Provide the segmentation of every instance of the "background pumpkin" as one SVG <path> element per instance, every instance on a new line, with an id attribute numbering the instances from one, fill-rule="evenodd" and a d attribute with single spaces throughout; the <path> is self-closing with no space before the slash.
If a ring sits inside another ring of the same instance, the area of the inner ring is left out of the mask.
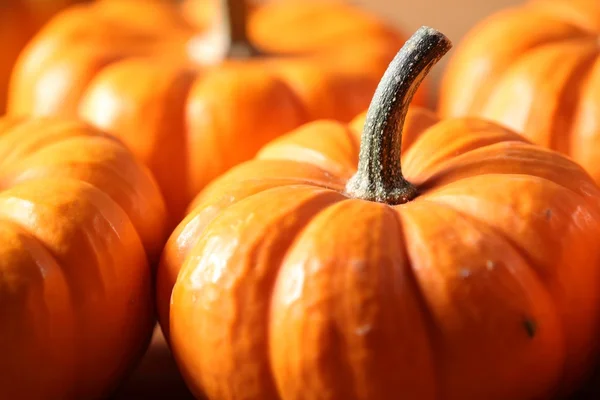
<path id="1" fill-rule="evenodd" d="M 598 39 L 600 32 L 600 2 L 593 0 L 538 0 L 500 12 L 484 20 L 469 33 L 452 57 L 442 81 L 439 108 L 443 116 L 477 116 L 497 121 L 523 134 L 536 143 L 568 154 L 581 164 L 596 180 L 600 182 L 600 163 L 596 162 L 600 154 L 600 63 L 598 59 Z"/>
<path id="2" fill-rule="evenodd" d="M 309 120 L 326 117 L 348 120 L 367 105 L 379 77 L 403 41 L 399 35 L 374 17 L 342 3 L 296 1 L 266 5 L 253 11 L 249 20 L 249 33 L 256 48 L 274 56 L 242 60 L 227 60 L 216 67 L 206 66 L 219 60 L 228 38 L 218 24 L 199 32 L 180 8 L 168 2 L 120 1 L 105 0 L 94 4 L 71 9 L 59 15 L 35 38 L 22 55 L 13 75 L 9 108 L 14 115 L 79 115 L 85 120 L 122 139 L 153 172 L 163 191 L 168 207 L 178 222 L 191 198 L 212 179 L 232 166 L 253 156 L 263 143 Z M 232 43 L 238 46 L 244 39 L 244 30 L 233 29 Z"/>
<path id="3" fill-rule="evenodd" d="M 71 4 L 81 2 L 85 0 L 61 0 L 45 1 L 23 0 L 0 1 L 0 41 L 2 44 L 2 50 L 0 53 L 0 115 L 5 112 L 8 88 L 8 84 L 13 66 L 20 52 L 29 40 L 52 15 Z"/>
<path id="4" fill-rule="evenodd" d="M 151 175 L 119 141 L 77 122 L 45 119 L 31 120 L 4 118 L 0 120 L 0 306 L 0 399 L 92 399 L 106 397 L 143 354 L 155 322 L 154 316 L 151 263 L 156 261 L 166 236 L 167 212 L 158 187 Z"/>
<path id="5" fill-rule="evenodd" d="M 406 115 L 410 98 L 423 76 L 450 46 L 445 36 L 423 27 L 397 56 L 382 79 L 367 114 L 348 124 L 321 120 L 302 127 L 264 147 L 254 159 L 237 166 L 208 185 L 194 202 L 196 206 L 172 235 L 163 254 L 158 278 L 178 276 L 171 295 L 170 316 L 162 316 L 163 329 L 170 332 L 171 346 L 186 381 L 195 394 L 206 393 L 209 399 L 289 399 L 326 397 L 345 399 L 478 399 L 516 399 L 549 398 L 559 390 L 567 391 L 585 374 L 596 351 L 599 309 L 600 248 L 596 245 L 600 227 L 600 190 L 580 166 L 558 153 L 531 144 L 522 137 L 489 121 L 468 118 L 439 120 L 430 112 L 416 108 Z M 400 168 L 400 141 L 404 158 Z"/>

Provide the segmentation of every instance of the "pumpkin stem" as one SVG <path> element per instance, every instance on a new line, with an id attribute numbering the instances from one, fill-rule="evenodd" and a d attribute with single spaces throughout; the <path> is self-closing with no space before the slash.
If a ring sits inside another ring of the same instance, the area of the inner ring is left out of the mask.
<path id="1" fill-rule="evenodd" d="M 246 4 L 246 0 L 221 0 L 221 10 L 225 31 L 227 47 L 227 52 L 226 57 L 231 58 L 246 58 L 260 55 L 260 53 L 251 43 L 248 37 L 247 28 L 247 21 L 248 17 Z"/>
<path id="2" fill-rule="evenodd" d="M 415 198 L 418 193 L 417 188 L 403 177 L 400 159 L 401 153 L 402 131 L 409 105 L 418 87 L 429 71 L 452 47 L 450 40 L 440 32 L 425 26 L 418 29 L 394 57 L 379 83 L 367 112 L 366 119 L 361 138 L 358 168 L 357 173 L 347 182 L 346 192 L 353 197 L 392 205 L 405 203 Z"/>

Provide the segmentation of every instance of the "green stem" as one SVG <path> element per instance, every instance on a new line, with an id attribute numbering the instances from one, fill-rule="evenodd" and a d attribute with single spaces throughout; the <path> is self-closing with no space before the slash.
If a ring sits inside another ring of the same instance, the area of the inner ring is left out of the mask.
<path id="1" fill-rule="evenodd" d="M 245 58 L 258 56 L 260 53 L 251 43 L 248 37 L 247 26 L 247 8 L 244 0 L 221 0 L 221 6 L 223 22 L 225 30 L 227 50 L 226 57 L 231 58 Z"/>
<path id="2" fill-rule="evenodd" d="M 421 27 L 403 46 L 392 61 L 383 76 L 376 90 L 368 110 L 361 138 L 358 168 L 357 173 L 347 182 L 346 191 L 352 197 L 394 205 L 406 203 L 416 197 L 418 193 L 417 188 L 404 178 L 400 162 L 403 124 L 411 101 L 415 92 L 429 71 L 452 47 L 450 40 L 440 32 L 428 27 Z"/>

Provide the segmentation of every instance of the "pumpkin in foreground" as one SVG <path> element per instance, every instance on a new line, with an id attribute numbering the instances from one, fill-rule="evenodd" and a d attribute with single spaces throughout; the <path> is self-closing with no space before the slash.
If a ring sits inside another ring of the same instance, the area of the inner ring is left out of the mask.
<path id="1" fill-rule="evenodd" d="M 73 8 L 58 15 L 30 44 L 20 57 L 12 78 L 9 111 L 15 115 L 76 115 L 123 140 L 151 170 L 159 183 L 175 222 L 179 222 L 189 201 L 211 180 L 237 163 L 251 158 L 263 144 L 309 120 L 331 118 L 347 121 L 367 107 L 379 78 L 403 41 L 400 35 L 372 16 L 342 3 L 294 1 L 255 7 L 247 14 L 242 0 L 221 0 L 225 24 L 214 24 L 203 29 L 189 23 L 190 16 L 172 1 L 101 0 L 92 4 Z"/>
<path id="2" fill-rule="evenodd" d="M 523 134 L 534 143 L 557 150 L 570 156 L 587 170 L 596 181 L 600 182 L 600 105 L 600 70 L 599 47 L 600 25 L 600 2 L 596 0 L 536 0 L 498 13 L 488 18 L 471 30 L 452 57 L 443 78 L 439 103 L 440 112 L 444 117 L 475 116 L 493 120 Z"/>
<path id="3" fill-rule="evenodd" d="M 558 153 L 533 145 L 520 136 L 493 123 L 471 118 L 438 120 L 432 113 L 416 108 L 407 113 L 409 99 L 427 71 L 451 46 L 444 36 L 429 28 L 421 28 L 392 61 L 378 88 L 366 116 L 346 125 L 328 120 L 312 122 L 265 146 L 254 159 L 235 167 L 209 185 L 195 201 L 193 209 L 172 235 L 163 253 L 158 278 L 162 328 L 167 332 L 176 360 L 191 390 L 212 400 L 231 399 L 284 400 L 314 398 L 351 399 L 459 399 L 522 400 L 551 398 L 553 394 L 569 392 L 585 375 L 596 352 L 600 298 L 600 190 L 581 167 Z"/>
<path id="4" fill-rule="evenodd" d="M 155 321 L 151 261 L 156 262 L 167 235 L 167 212 L 158 187 L 151 175 L 119 141 L 78 122 L 48 119 L 24 120 L 5 117 L 0 122 L 0 275 L 0 399 L 89 399 L 106 398 L 141 357 L 149 341 Z"/>

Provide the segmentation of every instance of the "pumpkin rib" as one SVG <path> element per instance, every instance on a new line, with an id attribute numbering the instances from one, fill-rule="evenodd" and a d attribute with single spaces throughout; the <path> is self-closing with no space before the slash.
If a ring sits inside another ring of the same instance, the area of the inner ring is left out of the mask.
<path id="1" fill-rule="evenodd" d="M 451 184 L 434 193 L 428 194 L 428 199 L 435 199 L 446 204 L 452 204 L 477 219 L 485 221 L 513 238 L 514 243 L 521 243 L 522 250 L 528 254 L 531 264 L 555 298 L 563 301 L 556 303 L 565 333 L 568 351 L 565 363 L 568 372 L 564 379 L 565 383 L 562 387 L 568 387 L 581 378 L 579 369 L 581 365 L 590 365 L 593 352 L 590 347 L 594 347 L 591 336 L 593 329 L 582 329 L 582 326 L 595 324 L 582 315 L 596 315 L 597 303 L 589 304 L 579 299 L 599 297 L 594 263 L 599 260 L 589 260 L 582 249 L 593 244 L 593 238 L 583 237 L 577 233 L 585 229 L 600 232 L 600 228 L 593 225 L 600 215 L 598 207 L 588 207 L 584 210 L 575 205 L 581 204 L 582 197 L 575 192 L 543 178 L 522 175 L 512 177 L 511 180 L 488 175 L 479 179 L 473 178 L 468 182 L 463 181 L 459 185 Z M 545 198 L 553 199 L 552 203 L 540 204 L 531 209 L 526 200 L 516 200 L 517 195 L 521 198 L 529 195 L 531 200 Z M 476 192 L 471 193 L 465 188 L 474 186 L 485 187 L 486 197 L 477 196 Z M 511 183 L 514 200 L 507 200 L 502 191 L 508 190 L 507 183 Z M 502 187 L 489 185 L 494 180 L 503 182 Z M 502 208 L 492 207 L 495 198 Z M 517 187 L 527 188 L 527 192 L 518 192 Z M 574 220 L 570 216 L 578 213 L 582 213 Z M 519 210 L 510 204 L 520 204 Z M 547 270 L 547 266 L 553 266 L 553 270 Z M 548 193 L 543 196 L 541 190 Z M 571 292 L 563 293 L 567 288 Z M 542 242 L 544 247 L 539 247 Z"/>
<path id="2" fill-rule="evenodd" d="M 193 188 L 187 187 L 190 157 L 185 150 L 189 139 L 187 135 L 173 135 L 173 131 L 185 131 L 184 116 L 186 112 L 186 104 L 193 88 L 195 78 L 188 68 L 151 63 L 148 59 L 130 58 L 112 64 L 102 69 L 88 85 L 79 102 L 79 115 L 93 125 L 117 135 L 127 146 L 149 169 L 159 184 L 166 203 L 173 210 L 177 209 L 179 214 L 187 205 L 186 197 Z M 112 87 L 104 83 L 108 81 L 123 83 Z M 103 112 L 94 111 L 94 107 L 99 104 L 103 106 Z M 143 130 L 147 135 L 140 137 L 136 136 L 139 130 Z M 178 221 L 173 214 L 171 225 L 175 225 Z M 163 142 L 162 146 L 156 146 L 157 142 Z M 135 126 L 130 123 L 138 120 Z"/>
<path id="3" fill-rule="evenodd" d="M 420 356 L 429 351 L 420 333 L 421 317 L 410 290 L 405 283 L 406 257 L 398 243 L 402 240 L 401 228 L 395 218 L 393 209 L 387 206 L 355 199 L 345 199 L 318 213 L 296 238 L 288 253 L 279 273 L 272 302 L 277 307 L 271 311 L 272 330 L 279 334 L 273 337 L 272 346 L 278 356 L 274 363 L 282 398 L 295 398 L 298 392 L 311 399 L 326 393 L 333 398 L 358 399 L 374 399 L 387 398 L 401 386 L 406 397 L 432 399 L 431 386 L 427 381 L 426 373 L 420 374 L 427 367 Z M 398 368 L 408 362 L 412 364 L 410 369 Z M 347 257 L 338 257 L 343 248 Z M 392 342 L 395 346 L 383 345 Z"/>
<path id="4" fill-rule="evenodd" d="M 444 117 L 458 117 L 476 114 L 480 111 L 490 94 L 502 79 L 510 65 L 506 59 L 519 60 L 526 57 L 537 48 L 573 40 L 574 33 L 586 37 L 586 32 L 579 27 L 561 19 L 557 20 L 563 23 L 563 31 L 555 31 L 545 32 L 536 17 L 546 21 L 550 29 L 557 29 L 553 26 L 558 21 L 535 9 L 514 7 L 502 11 L 480 22 L 467 36 L 459 46 L 459 52 L 449 60 L 447 71 L 442 78 L 440 90 L 439 108 L 440 114 Z M 491 60 L 486 59 L 486 53 L 491 41 L 502 50 Z M 467 61 L 462 59 L 470 56 L 474 51 L 480 59 L 476 62 L 470 61 L 473 65 L 470 71 L 465 71 L 464 65 Z M 460 99 L 447 100 L 451 93 L 455 93 L 461 91 Z M 516 42 L 510 39 L 519 36 L 520 41 Z M 469 87 L 455 87 L 460 84 L 464 86 L 466 81 Z M 470 100 L 466 101 L 467 96 L 471 96 Z M 470 80 L 462 79 L 469 76 Z M 515 43 L 519 47 L 512 47 Z M 480 72 L 475 67 L 481 68 Z"/>
<path id="5" fill-rule="evenodd" d="M 590 178 L 589 174 L 578 165 L 557 157 L 555 152 L 525 142 L 508 141 L 499 142 L 473 149 L 448 160 L 419 174 L 417 179 L 412 179 L 419 184 L 423 194 L 427 194 L 430 189 L 477 176 L 505 174 L 503 175 L 515 175 L 534 176 L 548 180 L 578 194 L 587 202 L 596 206 L 600 205 L 599 201 L 592 195 L 600 195 L 600 191 L 592 185 L 584 181 Z M 581 179 L 574 179 L 573 175 L 577 176 Z"/>
<path id="6" fill-rule="evenodd" d="M 588 171 L 592 177 L 596 177 L 600 176 L 600 165 L 596 162 L 599 158 L 598 153 L 600 137 L 600 119 L 597 112 L 598 94 L 597 96 L 600 79 L 600 60 L 596 60 L 591 69 L 582 93 L 574 118 L 571 135 L 572 137 L 570 150 L 571 150 L 570 156 L 577 161 Z"/>
<path id="7" fill-rule="evenodd" d="M 62 138 L 39 146 L 34 151 L 23 157 L 8 169 L 0 170 L 0 183 L 12 185 L 29 181 L 61 176 L 66 177 L 75 177 L 97 188 L 106 194 L 126 212 L 136 229 L 152 263 L 158 258 L 165 236 L 160 227 L 164 226 L 165 205 L 161 200 L 160 193 L 145 169 L 141 169 L 130 161 L 131 154 L 114 139 L 108 136 L 79 135 Z M 54 156 L 64 151 L 68 155 L 59 159 Z M 103 187 L 108 181 L 112 182 L 109 186 Z M 149 192 L 155 196 L 149 197 Z"/>
<path id="8" fill-rule="evenodd" d="M 146 257 L 140 238 L 123 210 L 100 190 L 84 182 L 62 178 L 53 182 L 48 178 L 43 181 L 46 186 L 42 191 L 37 181 L 15 186 L 0 195 L 0 217 L 16 224 L 34 238 L 60 263 L 72 301 L 81 306 L 74 313 L 76 327 L 81 328 L 76 332 L 79 351 L 76 358 L 76 371 L 95 371 L 98 380 L 89 387 L 76 382 L 73 391 L 83 397 L 90 393 L 100 393 L 108 395 L 114 388 L 105 386 L 105 381 L 115 385 L 113 374 L 123 374 L 131 370 L 149 342 L 154 322 L 150 290 L 151 282 L 150 270 L 144 261 Z M 81 220 L 86 217 L 77 213 L 87 208 L 100 217 L 108 231 L 108 238 L 96 231 L 103 225 L 98 218 L 86 224 L 77 224 L 69 228 L 60 225 L 48 226 L 48 219 L 55 210 L 55 206 Z M 67 188 L 80 188 L 80 197 L 75 201 L 67 198 L 65 203 L 53 204 L 37 204 L 37 211 L 30 210 L 30 205 L 37 201 L 31 198 L 32 193 L 39 197 L 43 191 L 52 193 L 52 183 L 64 190 L 58 196 L 69 196 Z M 126 333 L 111 324 L 115 307 L 122 308 L 116 313 L 122 313 L 138 320 Z M 126 349 L 130 356 L 127 364 L 117 366 L 117 372 L 109 361 L 114 355 L 114 348 L 120 348 L 122 340 L 130 344 Z M 105 293 L 105 283 L 122 280 L 136 283 L 128 288 L 128 296 L 114 296 L 124 289 L 118 285 L 113 286 L 113 293 Z M 62 229 L 74 229 L 81 231 L 76 235 L 79 245 L 61 243 L 70 232 Z M 115 253 L 106 254 L 105 247 L 120 242 L 124 251 L 120 252 L 121 258 L 113 258 Z M 105 332 L 91 331 L 94 326 L 92 319 L 106 322 Z M 98 365 L 111 366 L 111 370 L 101 369 Z M 79 262 L 84 262 L 86 269 L 78 268 Z M 136 340 L 143 331 L 145 340 Z M 78 259 L 82 251 L 89 257 Z M 98 312 L 105 306 L 110 312 Z M 132 266 L 138 266 L 137 270 L 128 270 Z M 90 347 L 95 356 L 90 358 Z M 22 206 L 17 206 L 15 202 L 23 202 Z M 61 229 L 58 235 L 53 229 Z M 140 275 L 132 281 L 134 274 Z M 106 301 L 97 302 L 99 297 Z M 46 224 L 39 221 L 40 216 Z M 15 207 L 7 210 L 8 205 Z"/>
<path id="9" fill-rule="evenodd" d="M 233 167 L 218 178 L 218 183 L 208 185 L 199 195 L 204 197 L 206 193 L 211 193 L 214 187 L 221 191 L 220 187 L 223 183 L 234 182 L 240 180 L 254 180 L 272 179 L 291 179 L 299 183 L 304 182 L 310 182 L 318 186 L 331 189 L 344 188 L 344 181 L 336 175 L 317 166 L 310 164 L 296 161 L 284 160 L 252 159 Z M 256 174 L 260 171 L 260 175 Z"/>
<path id="10" fill-rule="evenodd" d="M 596 35 L 599 27 L 600 29 L 600 19 L 593 21 L 595 12 L 600 11 L 596 4 L 594 4 L 594 0 L 590 1 L 583 0 L 562 0 L 545 2 L 538 0 L 534 5 L 538 11 L 549 14 L 555 18 L 566 21 L 587 31 L 592 35 Z"/>
<path id="11" fill-rule="evenodd" d="M 342 178 L 351 176 L 354 172 L 356 163 L 358 159 L 359 145 L 354 135 L 347 125 L 331 120 L 319 120 L 307 124 L 286 134 L 272 141 L 261 149 L 253 159 L 294 161 L 313 165 Z M 322 135 L 317 134 L 322 131 Z"/>
<path id="12" fill-rule="evenodd" d="M 551 393 L 557 376 L 562 370 L 562 357 L 556 346 L 561 336 L 557 331 L 559 320 L 552 308 L 553 303 L 547 290 L 518 250 L 501 235 L 496 235 L 486 222 L 479 221 L 447 204 L 428 200 L 415 201 L 396 208 L 406 230 L 406 241 L 411 265 L 429 313 L 437 329 L 432 337 L 433 352 L 436 356 L 438 390 L 449 399 L 478 398 L 500 399 L 513 398 L 519 393 L 527 398 L 543 398 Z M 447 248 L 435 246 L 436 235 L 441 235 L 444 241 L 455 241 Z M 482 354 L 475 343 L 496 340 L 498 346 L 488 345 Z M 488 304 L 485 310 L 501 313 L 481 315 L 477 313 L 479 307 L 492 301 L 497 305 Z M 439 224 L 439 215 L 451 215 L 452 225 Z M 533 367 L 538 368 L 537 382 L 533 382 L 527 372 Z M 530 319 L 537 320 L 535 331 L 531 332 L 525 323 Z M 536 361 L 540 357 L 544 357 L 546 363 L 543 373 Z M 503 383 L 520 379 L 522 384 L 508 387 Z M 531 346 L 532 336 L 537 338 L 537 346 Z M 444 279 L 443 283 L 436 280 L 437 274 L 441 274 L 437 279 Z M 553 350 L 556 354 L 550 355 L 546 350 Z M 425 213 L 430 220 L 421 219 Z M 499 247 L 503 252 L 495 252 Z M 450 260 L 444 259 L 446 253 Z"/>
<path id="13" fill-rule="evenodd" d="M 531 132 L 529 139 L 537 143 L 567 154 L 570 149 L 571 135 L 580 93 L 597 56 L 597 43 L 586 38 L 584 40 L 578 39 L 537 47 L 518 59 L 507 69 L 496 83 L 495 89 L 490 93 L 481 112 L 483 116 L 493 120 L 502 119 L 502 115 L 509 114 L 514 116 L 508 127 L 518 132 L 524 131 Z M 535 79 L 524 79 L 523 76 L 533 76 Z M 520 83 L 511 86 L 510 82 Z"/>
<path id="14" fill-rule="evenodd" d="M 3 126 L 0 132 L 4 146 L 0 149 L 3 152 L 0 163 L 0 172 L 12 163 L 17 162 L 41 149 L 43 149 L 49 145 L 76 137 L 101 137 L 111 141 L 117 141 L 117 140 L 92 129 L 86 125 L 76 121 L 58 120 L 51 120 L 41 118 L 37 120 L 15 120 L 15 122 Z M 43 130 L 39 129 L 43 126 Z"/>
<path id="15" fill-rule="evenodd" d="M 22 357 L 16 357 L 11 366 L 3 372 L 3 377 L 14 383 L 21 382 L 21 372 L 31 367 L 27 364 L 30 359 L 52 359 L 43 373 L 36 376 L 37 384 L 30 384 L 27 388 L 17 384 L 12 387 L 3 386 L 3 394 L 10 398 L 18 398 L 23 395 L 24 390 L 36 397 L 60 397 L 77 383 L 70 378 L 75 375 L 75 353 L 72 349 L 76 336 L 74 319 L 68 315 L 72 310 L 73 302 L 67 290 L 66 277 L 57 260 L 42 243 L 19 225 L 0 215 L 0 234 L 3 239 L 2 255 L 0 263 L 0 300 L 4 306 L 0 311 L 0 324 L 3 328 L 4 339 L 8 337 L 11 349 L 22 349 Z M 20 341 L 35 335 L 44 335 L 44 340 L 21 346 Z M 51 318 L 62 330 L 61 335 L 56 335 L 48 322 Z M 34 325 L 36 329 L 27 329 L 23 332 L 18 329 L 24 326 Z M 44 320 L 46 324 L 40 324 L 40 320 Z M 39 291 L 40 285 L 45 288 Z M 20 250 L 18 245 L 24 245 Z"/>
<path id="16" fill-rule="evenodd" d="M 475 224 L 483 224 L 488 229 L 508 247 L 512 251 L 522 259 L 524 264 L 532 271 L 534 278 L 539 284 L 538 289 L 543 291 L 545 300 L 550 304 L 549 310 L 554 310 L 555 318 L 560 322 L 562 318 L 558 311 L 558 306 L 547 287 L 543 277 L 539 272 L 539 268 L 535 268 L 536 262 L 526 250 L 515 241 L 505 232 L 492 225 L 457 207 L 453 204 L 449 204 L 440 200 L 429 198 L 423 201 L 440 206 L 446 207 L 455 212 L 467 221 L 471 221 Z M 560 338 L 561 365 L 564 365 L 567 361 L 566 354 L 567 343 L 564 325 L 559 323 L 554 326 L 553 330 Z M 548 396 L 557 394 L 554 386 L 559 387 L 558 379 L 548 391 Z M 561 367 L 561 378 L 564 379 L 565 375 L 564 371 Z M 535 330 L 539 329 L 537 322 Z M 529 329 L 525 325 L 524 329 Z M 572 380 L 577 378 L 570 377 Z"/>
<path id="17" fill-rule="evenodd" d="M 413 289 L 417 303 L 422 313 L 424 322 L 424 326 L 426 334 L 426 342 L 430 345 L 433 360 L 431 364 L 433 372 L 432 385 L 436 389 L 434 393 L 438 394 L 441 380 L 441 373 L 437 363 L 435 362 L 436 354 L 439 354 L 439 340 L 436 340 L 437 329 L 432 311 L 429 306 L 426 300 L 422 285 L 419 284 L 414 268 L 416 264 L 407 245 L 407 239 L 402 212 L 406 205 L 391 206 L 394 211 L 394 216 L 404 239 L 400 244 L 403 248 L 406 256 L 408 265 L 405 269 L 411 285 Z M 429 202 L 419 198 L 418 202 Z"/>
<path id="18" fill-rule="evenodd" d="M 184 378 L 198 370 L 211 369 L 212 379 L 201 383 L 206 393 L 235 395 L 242 387 L 249 388 L 242 383 L 260 371 L 271 371 L 268 352 L 268 319 L 270 303 L 268 294 L 272 289 L 278 269 L 288 247 L 296 233 L 317 213 L 329 204 L 339 201 L 343 196 L 335 191 L 299 185 L 290 188 L 275 188 L 244 199 L 225 209 L 208 224 L 197 243 L 188 255 L 177 280 L 178 284 L 172 295 L 173 301 L 191 302 L 185 307 L 171 309 L 170 339 L 172 348 L 178 348 L 182 338 L 199 329 L 204 333 L 196 339 L 194 346 L 204 347 L 205 360 L 193 360 L 194 365 L 190 365 L 190 360 L 180 360 L 179 365 Z M 204 259 L 203 255 L 210 253 L 210 248 L 231 249 L 230 257 L 243 257 L 239 260 L 246 265 L 244 271 L 220 270 L 218 265 Z M 275 386 L 270 373 L 263 373 L 259 375 L 268 381 L 257 381 L 252 390 L 260 390 L 261 398 L 277 399 Z M 236 358 L 253 352 L 255 361 L 252 365 L 237 362 L 231 365 L 220 363 L 222 351 L 232 354 Z M 248 235 L 254 239 L 249 243 L 250 238 L 244 242 L 246 251 L 240 252 L 226 244 L 232 233 Z M 280 200 L 285 211 L 262 208 L 263 198 L 277 192 L 281 192 Z M 212 303 L 218 298 L 223 309 L 215 321 L 216 314 L 203 312 L 205 302 Z M 232 297 L 226 296 L 221 298 L 215 281 L 229 281 L 233 290 Z M 206 263 L 206 267 L 214 272 L 204 271 L 200 276 L 195 271 L 197 262 Z M 219 379 L 230 368 L 236 369 L 236 379 Z M 250 300 L 253 305 L 253 312 L 238 313 L 235 309 L 242 309 Z M 253 218 L 240 217 L 239 209 L 251 210 Z M 188 274 L 194 274 L 193 285 L 178 283 L 185 281 Z M 216 289 L 207 297 L 199 292 L 201 286 L 207 290 Z M 199 394 L 202 389 L 188 381 L 194 394 Z M 260 282 L 260 288 L 255 294 L 266 300 L 257 300 L 254 295 L 254 286 Z M 225 348 L 224 334 L 230 338 L 231 350 Z M 218 240 L 211 239 L 211 232 L 221 232 Z M 245 334 L 236 340 L 237 335 L 249 330 L 253 331 L 251 337 Z M 242 323 L 239 319 L 251 318 L 252 322 Z M 252 281 L 253 285 L 242 284 L 248 279 Z M 265 329 L 265 333 L 257 334 L 258 328 Z M 245 396 L 253 397 L 252 393 L 244 392 Z M 275 234 L 282 231 L 287 233 L 283 236 Z M 183 325 L 194 325 L 192 330 Z M 180 312 L 187 317 L 181 318 Z M 272 266 L 272 270 L 263 269 Z"/>
<path id="19" fill-rule="evenodd" d="M 170 298 L 181 266 L 209 225 L 221 212 L 241 201 L 269 190 L 293 185 L 300 186 L 315 186 L 327 190 L 323 185 L 309 181 L 304 181 L 293 179 L 273 179 L 260 180 L 247 180 L 217 187 L 218 191 L 205 190 L 191 203 L 188 213 L 182 222 L 177 226 L 164 247 L 157 273 L 157 301 L 159 323 L 162 327 L 165 338 L 169 341 Z"/>
<path id="20" fill-rule="evenodd" d="M 435 152 L 427 154 L 422 154 L 416 150 L 409 149 L 402 154 L 402 164 L 407 176 L 416 184 L 421 184 L 423 175 L 430 175 L 432 170 L 440 169 L 445 165 L 457 158 L 465 158 L 480 149 L 499 144 L 526 142 L 524 138 L 498 125 L 492 124 L 486 121 L 469 118 L 456 119 L 444 120 L 427 129 L 427 134 L 414 139 L 414 149 L 417 149 L 422 146 L 435 148 Z M 458 134 L 466 128 L 474 134 L 466 136 Z M 443 147 L 437 146 L 436 143 L 444 143 Z"/>

